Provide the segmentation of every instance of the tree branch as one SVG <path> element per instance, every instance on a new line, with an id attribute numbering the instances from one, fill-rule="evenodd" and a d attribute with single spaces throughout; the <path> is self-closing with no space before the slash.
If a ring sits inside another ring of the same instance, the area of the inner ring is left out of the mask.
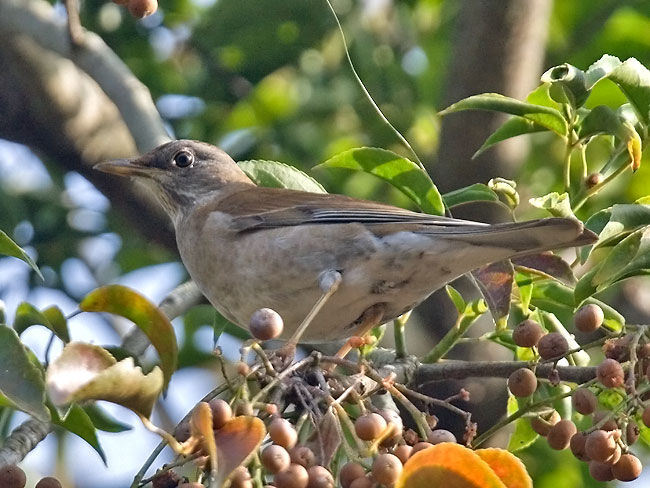
<path id="1" fill-rule="evenodd" d="M 29 419 L 15 429 L 4 442 L 2 449 L 0 449 L 0 467 L 16 464 L 23 460 L 26 455 L 42 440 L 45 438 L 52 428 L 52 424 L 34 419 Z"/>

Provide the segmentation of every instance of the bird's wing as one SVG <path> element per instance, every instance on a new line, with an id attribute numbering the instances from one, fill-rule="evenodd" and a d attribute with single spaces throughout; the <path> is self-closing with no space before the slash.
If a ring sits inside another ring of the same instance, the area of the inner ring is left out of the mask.
<path id="1" fill-rule="evenodd" d="M 375 202 L 351 198 L 341 195 L 312 193 L 272 188 L 255 187 L 236 192 L 221 200 L 213 210 L 230 213 L 234 218 L 234 227 L 240 231 L 244 231 L 310 224 L 362 223 L 367 225 L 376 224 L 412 224 L 450 229 L 460 227 L 485 228 L 485 224 L 419 213 Z"/>

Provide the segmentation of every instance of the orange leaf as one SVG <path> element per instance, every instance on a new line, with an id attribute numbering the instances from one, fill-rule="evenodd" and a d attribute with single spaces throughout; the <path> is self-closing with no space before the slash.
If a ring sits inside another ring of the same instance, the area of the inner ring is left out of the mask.
<path id="1" fill-rule="evenodd" d="M 266 434 L 266 429 L 262 420 L 256 417 L 248 416 L 239 416 L 233 418 L 229 421 L 220 429 L 215 432 L 214 437 L 216 445 L 218 458 L 217 467 L 218 475 L 217 486 L 221 486 L 224 481 L 229 477 L 236 468 L 246 463 L 261 444 Z"/>
<path id="2" fill-rule="evenodd" d="M 533 488 L 532 480 L 528 474 L 524 465 L 520 459 L 508 451 L 503 449 L 494 448 L 478 449 L 475 452 L 482 460 L 486 462 L 506 486 L 508 488 Z"/>
<path id="3" fill-rule="evenodd" d="M 487 463 L 480 458 L 474 451 L 458 444 L 450 443 L 442 443 L 418 452 L 411 457 L 404 466 L 402 473 L 394 488 L 428 488 L 438 486 L 449 488 L 507 488 Z"/>

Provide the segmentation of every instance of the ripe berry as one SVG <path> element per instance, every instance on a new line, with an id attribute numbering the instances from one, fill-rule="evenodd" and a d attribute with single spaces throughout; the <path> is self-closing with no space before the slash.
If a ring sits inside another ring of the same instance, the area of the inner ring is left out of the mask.
<path id="1" fill-rule="evenodd" d="M 607 358 L 614 359 L 620 362 L 624 362 L 630 359 L 630 346 L 632 338 L 631 334 L 622 337 L 607 340 L 602 347 L 604 354 Z"/>
<path id="2" fill-rule="evenodd" d="M 531 426 L 535 432 L 541 436 L 546 437 L 548 434 L 551 428 L 561 420 L 561 418 L 558 412 L 554 410 L 551 414 L 544 417 L 539 416 L 531 418 Z"/>
<path id="3" fill-rule="evenodd" d="M 413 449 L 413 447 L 405 444 L 406 445 L 401 445 L 395 448 L 394 448 L 393 452 L 400 460 L 403 464 L 408 460 L 412 453 Z"/>
<path id="4" fill-rule="evenodd" d="M 26 481 L 26 475 L 22 469 L 15 465 L 8 465 L 0 468 L 0 485 L 4 488 L 24 488 Z"/>
<path id="5" fill-rule="evenodd" d="M 274 477 L 274 483 L 277 488 L 307 488 L 309 478 L 307 470 L 303 466 L 296 464 L 291 464 L 287 470 L 277 473 Z"/>
<path id="6" fill-rule="evenodd" d="M 541 325 L 533 320 L 527 319 L 517 325 L 513 331 L 512 337 L 515 344 L 520 347 L 535 347 L 545 332 Z"/>
<path id="7" fill-rule="evenodd" d="M 313 452 L 309 447 L 303 446 L 296 446 L 289 451 L 290 459 L 292 463 L 299 464 L 308 469 L 316 464 L 315 460 L 315 456 Z"/>
<path id="8" fill-rule="evenodd" d="M 601 184 L 604 179 L 603 175 L 599 172 L 595 172 L 588 175 L 585 181 L 585 184 L 587 188 L 592 188 L 600 184 Z"/>
<path id="9" fill-rule="evenodd" d="M 562 334 L 557 332 L 553 332 L 545 335 L 538 341 L 538 351 L 542 359 L 551 359 L 560 357 L 566 354 L 569 349 L 568 342 Z"/>
<path id="10" fill-rule="evenodd" d="M 128 10 L 134 17 L 138 18 L 142 18 L 152 14 L 157 10 L 158 6 L 157 0 L 128 0 Z"/>
<path id="11" fill-rule="evenodd" d="M 38 482 L 35 486 L 35 488 L 62 488 L 61 484 L 56 478 L 52 477 L 45 477 L 38 481 Z"/>
<path id="12" fill-rule="evenodd" d="M 358 437 L 363 440 L 370 441 L 375 439 L 380 436 L 387 426 L 386 420 L 381 415 L 374 413 L 369 413 L 357 418 L 355 422 L 355 431 Z"/>
<path id="13" fill-rule="evenodd" d="M 376 488 L 376 484 L 373 479 L 369 477 L 370 475 L 355 479 L 351 484 L 349 488 Z"/>
<path id="14" fill-rule="evenodd" d="M 252 488 L 252 481 L 250 473 L 247 468 L 243 466 L 239 466 L 239 467 L 235 469 L 231 475 L 231 488 Z"/>
<path id="15" fill-rule="evenodd" d="M 268 432 L 270 437 L 273 442 L 287 449 L 291 449 L 297 442 L 297 433 L 289 421 L 280 417 L 275 417 L 268 426 Z"/>
<path id="16" fill-rule="evenodd" d="M 316 465 L 308 468 L 308 488 L 334 488 L 334 480 L 332 475 L 325 467 Z"/>
<path id="17" fill-rule="evenodd" d="M 508 387 L 514 396 L 519 397 L 526 397 L 534 393 L 537 387 L 537 379 L 534 373 L 530 369 L 524 368 L 520 368 L 512 373 L 508 379 Z"/>
<path id="18" fill-rule="evenodd" d="M 434 445 L 429 442 L 419 442 L 413 445 L 413 449 L 411 453 L 411 456 L 420 451 L 424 449 L 426 449 L 433 446 Z"/>
<path id="19" fill-rule="evenodd" d="M 609 388 L 614 388 L 622 386 L 624 382 L 624 371 L 620 363 L 613 359 L 606 359 L 597 367 L 597 378 L 600 383 Z"/>
<path id="20" fill-rule="evenodd" d="M 587 333 L 594 331 L 601 327 L 604 321 L 604 314 L 602 308 L 595 304 L 588 304 L 579 309 L 574 316 L 574 324 L 579 331 Z"/>
<path id="21" fill-rule="evenodd" d="M 590 461 L 589 457 L 586 454 L 586 447 L 585 449 L 587 435 L 583 432 L 578 432 L 571 437 L 570 445 L 570 449 L 573 454 L 578 460 L 586 462 Z"/>
<path id="22" fill-rule="evenodd" d="M 395 483 L 401 474 L 403 466 L 400 460 L 395 455 L 387 453 L 379 454 L 375 459 L 372 466 L 372 474 L 377 482 L 383 485 L 389 486 Z"/>
<path id="23" fill-rule="evenodd" d="M 572 402 L 574 407 L 576 411 L 584 415 L 588 415 L 592 414 L 595 410 L 598 402 L 596 395 L 590 390 L 586 388 L 579 388 L 574 391 L 572 397 Z"/>
<path id="24" fill-rule="evenodd" d="M 366 473 L 365 470 L 361 464 L 354 462 L 347 462 L 341 469 L 339 473 L 340 482 L 343 488 L 349 488 L 353 481 L 359 478 L 365 477 Z"/>
<path id="25" fill-rule="evenodd" d="M 232 410 L 229 404 L 225 401 L 221 399 L 215 398 L 210 401 L 209 404 L 212 412 L 213 424 L 213 429 L 217 430 L 221 428 L 232 418 L 233 414 Z"/>
<path id="26" fill-rule="evenodd" d="M 614 454 L 617 446 L 614 431 L 595 430 L 588 435 L 585 444 L 585 452 L 590 459 L 603 463 Z"/>
<path id="27" fill-rule="evenodd" d="M 570 420 L 561 420 L 551 428 L 547 436 L 547 440 L 549 445 L 552 449 L 559 450 L 565 449 L 569 446 L 571 439 L 576 433 L 577 429 L 574 423 Z"/>
<path id="28" fill-rule="evenodd" d="M 650 406 L 648 406 L 644 408 L 642 415 L 642 420 L 643 424 L 647 427 L 650 427 Z"/>
<path id="29" fill-rule="evenodd" d="M 609 465 L 595 461 L 591 461 L 589 464 L 589 472 L 593 479 L 597 481 L 605 482 L 613 480 L 614 476 L 612 472 L 612 467 Z"/>
<path id="30" fill-rule="evenodd" d="M 264 341 L 276 338 L 281 335 L 283 328 L 283 321 L 280 315 L 270 308 L 262 308 L 254 312 L 250 320 L 249 329 L 252 335 L 257 339 Z"/>
<path id="31" fill-rule="evenodd" d="M 392 434 L 387 436 L 385 440 L 381 444 L 382 446 L 389 447 L 394 445 L 398 443 L 402 436 L 403 428 L 403 422 L 398 412 L 389 409 L 385 409 L 378 412 L 385 420 L 388 426 L 392 428 Z"/>
<path id="32" fill-rule="evenodd" d="M 625 440 L 627 445 L 630 446 L 634 444 L 638 439 L 640 435 L 640 431 L 639 427 L 635 421 L 630 420 L 626 427 L 626 438 Z"/>
<path id="33" fill-rule="evenodd" d="M 613 465 L 612 470 L 613 476 L 618 480 L 627 482 L 635 480 L 640 476 L 642 469 L 641 463 L 637 457 L 631 454 L 624 454 L 617 463 Z"/>
<path id="34" fill-rule="evenodd" d="M 433 445 L 439 444 L 445 442 L 456 443 L 457 440 L 453 433 L 447 430 L 443 429 L 436 429 L 429 435 L 428 440 Z"/>
<path id="35" fill-rule="evenodd" d="M 288 468 L 291 463 L 291 461 L 288 451 L 281 446 L 273 444 L 265 448 L 262 452 L 261 457 L 261 461 L 266 470 L 273 474 L 275 474 Z"/>
<path id="36" fill-rule="evenodd" d="M 597 427 L 602 430 L 609 431 L 613 431 L 619 428 L 615 418 L 610 418 L 602 424 Z M 592 425 L 596 426 L 604 419 L 610 416 L 611 412 L 604 410 L 599 410 L 594 413 Z"/>

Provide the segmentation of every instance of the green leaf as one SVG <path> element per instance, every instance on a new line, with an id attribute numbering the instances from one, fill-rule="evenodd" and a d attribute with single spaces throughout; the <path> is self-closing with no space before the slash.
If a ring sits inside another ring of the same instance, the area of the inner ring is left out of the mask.
<path id="1" fill-rule="evenodd" d="M 0 254 L 11 256 L 22 260 L 30 266 L 37 274 L 42 279 L 44 279 L 38 267 L 31 257 L 27 253 L 2 231 L 0 229 Z"/>
<path id="2" fill-rule="evenodd" d="M 555 191 L 544 196 L 530 199 L 529 202 L 535 207 L 546 210 L 555 217 L 576 218 L 572 211 L 568 194 L 564 193 L 560 194 Z"/>
<path id="3" fill-rule="evenodd" d="M 575 303 L 580 303 L 593 295 L 597 292 L 597 286 L 593 282 L 593 278 L 595 274 L 599 271 L 600 267 L 594 267 L 585 273 L 579 280 L 575 287 L 574 292 Z"/>
<path id="4" fill-rule="evenodd" d="M 259 160 L 238 161 L 239 166 L 257 185 L 265 187 L 282 188 L 318 193 L 327 193 L 320 183 L 310 176 L 295 167 L 277 161 Z"/>
<path id="5" fill-rule="evenodd" d="M 29 353 L 14 330 L 4 325 L 0 325 L 0 392 L 12 402 L 15 407 L 31 415 L 37 419 L 45 422 L 50 420 L 50 414 L 45 405 L 45 389 L 42 369 L 39 364 L 32 361 Z"/>
<path id="6" fill-rule="evenodd" d="M 144 417 L 149 417 L 163 387 L 164 379 L 161 369 L 156 365 L 152 371 L 145 375 L 140 367 L 135 366 L 132 357 L 117 362 L 113 356 L 100 346 L 78 342 L 71 342 L 65 346 L 61 354 L 47 369 L 46 385 L 49 397 L 54 405 L 58 407 L 88 400 L 104 400 L 121 405 Z"/>
<path id="7" fill-rule="evenodd" d="M 461 294 L 453 287 L 450 285 L 446 285 L 445 290 L 449 297 L 452 301 L 459 314 L 461 314 L 466 310 L 467 305 Z"/>
<path id="8" fill-rule="evenodd" d="M 17 307 L 13 327 L 20 336 L 29 326 L 36 325 L 42 325 L 48 328 L 58 337 L 66 343 L 70 341 L 66 318 L 58 307 L 52 306 L 46 309 L 41 312 L 32 305 L 24 301 Z"/>
<path id="9" fill-rule="evenodd" d="M 391 151 L 378 148 L 363 147 L 348 150 L 338 154 L 314 168 L 340 168 L 365 172 L 376 176 L 386 181 L 401 191 L 419 206 L 426 213 L 438 215 L 444 215 L 444 205 L 440 194 L 427 173 L 420 168 L 416 163 Z"/>
<path id="10" fill-rule="evenodd" d="M 622 63 L 617 57 L 605 54 L 597 61 L 591 65 L 585 73 L 585 86 L 587 90 L 591 90 L 596 83 L 603 79 L 607 78 L 612 71 L 620 66 Z"/>
<path id="11" fill-rule="evenodd" d="M 608 222 L 602 229 L 599 234 L 599 241 L 595 248 L 610 246 L 632 231 L 642 227 L 650 225 L 650 205 L 630 204 L 617 204 L 612 207 Z M 607 215 L 607 208 L 604 215 L 598 218 L 597 224 L 601 225 Z"/>
<path id="12" fill-rule="evenodd" d="M 559 110 L 545 106 L 525 102 L 498 94 L 494 93 L 486 93 L 469 97 L 457 102 L 439 113 L 440 117 L 455 112 L 466 110 L 482 110 L 495 111 L 523 117 L 546 128 L 562 136 L 566 135 L 568 130 L 568 126 L 566 121 Z"/>
<path id="13" fill-rule="evenodd" d="M 516 188 L 516 181 L 498 177 L 490 180 L 487 186 L 496 193 L 500 200 L 502 200 L 510 209 L 514 209 L 520 204 L 520 198 Z"/>
<path id="14" fill-rule="evenodd" d="M 112 433 L 118 433 L 132 430 L 132 426 L 124 423 L 116 419 L 103 408 L 94 403 L 83 407 L 83 408 L 97 430 Z"/>
<path id="15" fill-rule="evenodd" d="M 86 411 L 80 406 L 75 404 L 69 410 L 65 418 L 61 418 L 53 407 L 50 411 L 52 415 L 52 422 L 57 425 L 78 436 L 89 444 L 99 455 L 106 465 L 106 456 L 98 440 L 95 426 Z"/>
<path id="16" fill-rule="evenodd" d="M 520 418 L 515 421 L 515 430 L 511 435 L 507 446 L 507 450 L 514 453 L 530 446 L 537 440 L 539 436 L 532 428 L 529 419 L 525 418 Z"/>
<path id="17" fill-rule="evenodd" d="M 476 158 L 489 148 L 507 139 L 521 135 L 539 132 L 547 130 L 545 127 L 537 123 L 522 117 L 514 116 L 509 119 L 490 135 L 479 149 L 473 154 L 472 159 Z"/>
<path id="18" fill-rule="evenodd" d="M 497 194 L 486 185 L 477 183 L 460 189 L 449 192 L 443 195 L 442 198 L 446 207 L 451 208 L 467 203 L 479 201 L 490 201 L 494 202 L 499 201 Z"/>
<path id="19" fill-rule="evenodd" d="M 87 312 L 107 312 L 122 316 L 130 320 L 144 332 L 156 350 L 159 356 L 164 377 L 164 385 L 166 389 L 177 364 L 178 348 L 173 328 L 168 318 L 153 304 L 144 297 L 135 291 L 122 285 L 107 285 L 91 291 L 80 303 L 80 309 Z"/>
<path id="20" fill-rule="evenodd" d="M 615 112 L 610 108 L 604 105 L 600 105 L 593 108 L 580 123 L 578 127 L 578 135 L 580 139 L 585 139 L 600 134 L 609 134 L 618 137 L 622 140 L 627 140 L 629 135 L 628 130 L 624 125 L 624 120 Z"/>
<path id="21" fill-rule="evenodd" d="M 515 282 L 519 290 L 521 304 L 524 310 L 528 310 L 530 307 L 530 302 L 532 295 L 534 284 L 533 279 L 527 274 L 517 271 L 515 274 Z"/>
<path id="22" fill-rule="evenodd" d="M 565 63 L 551 68 L 541 76 L 541 82 L 550 84 L 550 93 L 554 100 L 560 103 L 568 103 L 577 108 L 582 106 L 588 98 L 590 92 L 585 85 L 585 73 L 571 64 Z"/>
<path id="23" fill-rule="evenodd" d="M 612 70 L 609 75 L 609 79 L 615 82 L 630 102 L 638 116 L 640 121 L 647 127 L 650 123 L 650 71 L 637 60 L 634 58 L 629 58 L 619 66 Z"/>
<path id="24" fill-rule="evenodd" d="M 611 218 L 612 214 L 612 206 L 592 214 L 584 224 L 585 228 L 592 231 L 597 234 L 601 233 Z M 581 247 L 580 254 L 581 264 L 585 263 L 589 257 L 594 246 L 595 245 L 589 245 Z"/>

